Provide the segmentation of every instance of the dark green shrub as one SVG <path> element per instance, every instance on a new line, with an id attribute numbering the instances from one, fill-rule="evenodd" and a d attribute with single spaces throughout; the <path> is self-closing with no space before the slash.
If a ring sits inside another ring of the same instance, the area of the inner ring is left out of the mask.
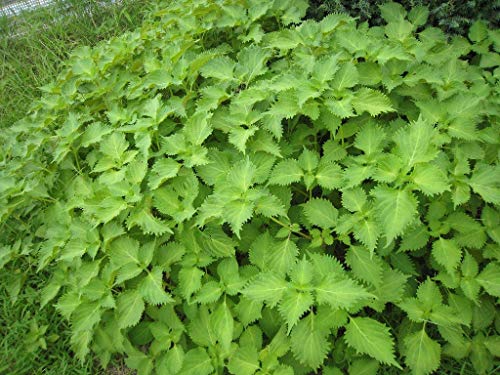
<path id="1" fill-rule="evenodd" d="M 41 296 L 43 306 L 51 302 L 72 325 L 72 347 L 81 359 L 92 350 L 105 365 L 113 355 L 122 355 L 139 374 L 303 374 L 320 371 L 324 374 L 390 373 L 447 371 L 441 365 L 455 359 L 483 374 L 498 366 L 500 320 L 496 303 L 500 293 L 499 43 L 498 33 L 477 22 L 468 38 L 454 38 L 449 44 L 443 31 L 431 27 L 417 33 L 426 20 L 421 8 L 407 15 L 395 3 L 383 7 L 387 26 L 370 28 L 345 15 L 331 15 L 319 21 L 300 22 L 306 11 L 306 1 L 186 0 L 161 4 L 141 29 L 97 46 L 76 51 L 57 81 L 43 88 L 46 95 L 33 105 L 29 115 L 1 135 L 0 174 L 1 266 L 17 258 L 30 259 L 52 275 Z"/>
<path id="2" fill-rule="evenodd" d="M 498 28 L 500 24 L 500 1 L 496 0 L 476 0 L 472 1 L 438 0 L 403 0 L 398 2 L 408 11 L 415 7 L 426 6 L 429 10 L 429 16 L 427 26 L 433 26 L 438 27 L 450 34 L 467 35 L 469 29 L 474 22 L 479 20 L 483 20 L 487 22 L 491 28 Z M 372 25 L 380 25 L 385 23 L 380 13 L 379 6 L 387 2 L 387 0 L 310 0 L 309 16 L 319 20 L 326 15 L 332 13 L 345 13 L 358 18 L 362 21 L 367 21 Z"/>

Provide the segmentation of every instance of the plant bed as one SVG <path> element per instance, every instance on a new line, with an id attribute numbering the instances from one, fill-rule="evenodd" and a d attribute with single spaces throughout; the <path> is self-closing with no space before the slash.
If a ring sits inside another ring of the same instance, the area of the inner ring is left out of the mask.
<path id="1" fill-rule="evenodd" d="M 428 374 L 453 361 L 471 364 L 475 372 L 486 373 L 498 366 L 498 320 L 500 216 L 498 33 L 477 22 L 467 38 L 448 39 L 438 28 L 418 29 L 426 20 L 422 7 L 407 14 L 392 2 L 382 7 L 387 26 L 370 28 L 345 15 L 331 15 L 320 21 L 301 21 L 307 9 L 307 1 L 212 1 L 186 0 L 159 6 L 140 29 L 96 46 L 75 51 L 57 81 L 44 87 L 42 99 L 34 103 L 28 116 L 1 134 L 0 175 L 2 263 L 29 256 L 52 275 L 41 295 L 42 305 L 53 304 L 72 327 L 72 348 L 82 360 L 92 351 L 106 365 L 113 356 L 124 355 L 128 366 L 142 374 L 273 374 L 410 372 Z"/>

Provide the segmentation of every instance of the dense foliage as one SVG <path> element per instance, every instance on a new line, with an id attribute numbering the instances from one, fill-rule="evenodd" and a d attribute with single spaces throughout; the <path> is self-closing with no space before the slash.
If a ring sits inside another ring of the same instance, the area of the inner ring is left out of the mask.
<path id="1" fill-rule="evenodd" d="M 77 50 L 58 80 L 44 88 L 45 95 L 33 105 L 28 116 L 0 135 L 0 219 L 2 223 L 0 266 L 18 258 L 29 258 L 53 275 L 41 294 L 41 305 L 53 304 L 72 325 L 72 347 L 81 359 L 92 350 L 105 365 L 114 354 L 126 355 L 128 365 L 140 374 L 304 374 L 321 369 L 323 374 L 395 372 L 432 373 L 446 360 L 470 361 L 478 374 L 490 372 L 499 364 L 500 220 L 499 32 L 476 22 L 467 39 L 459 37 L 448 43 L 441 29 L 416 30 L 426 22 L 427 11 L 419 7 L 407 14 L 395 3 L 381 7 L 386 26 L 370 28 L 345 15 L 331 15 L 320 21 L 301 21 L 306 12 L 307 1 L 184 0 L 161 6 L 140 29 L 93 48 Z"/>
<path id="2" fill-rule="evenodd" d="M 438 27 L 450 34 L 458 34 L 466 36 L 472 24 L 478 20 L 483 20 L 488 23 L 491 28 L 497 28 L 500 24 L 500 1 L 496 0 L 469 0 L 465 1 L 447 0 L 401 0 L 397 2 L 402 5 L 408 11 L 417 7 L 425 6 L 429 9 L 429 14 L 426 25 Z M 385 3 L 387 0 L 309 0 L 310 6 L 308 12 L 309 16 L 319 19 L 330 13 L 346 13 L 363 21 L 367 21 L 372 25 L 381 25 L 385 23 L 383 18 L 380 13 L 379 6 Z"/>

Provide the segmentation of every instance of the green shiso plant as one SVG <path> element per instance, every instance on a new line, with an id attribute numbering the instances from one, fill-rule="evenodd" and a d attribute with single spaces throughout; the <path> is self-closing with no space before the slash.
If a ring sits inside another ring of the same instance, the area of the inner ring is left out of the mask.
<path id="1" fill-rule="evenodd" d="M 27 116 L 0 134 L 0 220 L 2 224 L 0 263 L 8 273 L 10 262 L 23 257 L 51 276 L 40 295 L 41 307 L 52 303 L 72 327 L 71 347 L 80 359 L 94 353 L 105 367 L 113 356 L 125 356 L 127 365 L 141 374 L 321 374 L 432 373 L 447 361 L 470 364 L 477 374 L 492 372 L 499 365 L 500 217 L 499 32 L 477 22 L 466 39 L 458 36 L 450 40 L 437 28 L 418 29 L 427 21 L 424 7 L 407 12 L 393 2 L 380 7 L 387 25 L 373 28 L 345 15 L 330 15 L 319 21 L 303 21 L 308 2 L 300 0 L 183 0 L 161 4 L 139 29 L 96 46 L 75 51 L 57 80 L 43 88 L 44 95 L 34 103 Z"/>

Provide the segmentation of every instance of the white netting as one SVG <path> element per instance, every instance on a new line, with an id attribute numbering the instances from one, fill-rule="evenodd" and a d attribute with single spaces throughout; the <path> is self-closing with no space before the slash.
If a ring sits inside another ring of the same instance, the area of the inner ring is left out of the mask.
<path id="1" fill-rule="evenodd" d="M 52 4 L 60 3 L 65 4 L 65 0 L 0 0 L 0 16 L 13 16 L 17 15 L 26 10 L 33 10 L 41 7 L 45 7 Z M 100 5 L 108 5 L 114 3 L 118 3 L 122 0 L 93 1 L 89 0 L 81 0 L 81 2 L 89 6 L 91 2 Z"/>
<path id="2" fill-rule="evenodd" d="M 25 10 L 30 10 L 34 9 L 38 7 L 45 6 L 49 5 L 55 1 L 53 0 L 0 0 L 0 15 L 4 15 L 9 16 L 15 15 Z"/>

